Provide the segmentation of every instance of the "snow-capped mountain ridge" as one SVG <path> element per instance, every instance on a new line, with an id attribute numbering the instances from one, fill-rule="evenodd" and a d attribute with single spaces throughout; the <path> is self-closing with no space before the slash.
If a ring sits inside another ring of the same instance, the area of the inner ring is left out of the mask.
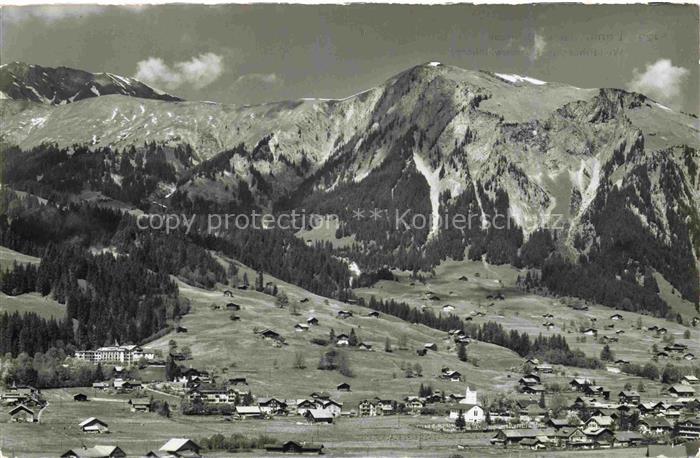
<path id="1" fill-rule="evenodd" d="M 125 77 L 109 73 L 91 73 L 66 67 L 51 68 L 17 62 L 0 65 L 0 89 L 9 99 L 29 101 L 55 105 L 65 104 L 93 97 L 98 97 L 103 95 L 116 94 L 143 98 L 176 101 L 180 99 L 152 88 L 133 78 Z"/>

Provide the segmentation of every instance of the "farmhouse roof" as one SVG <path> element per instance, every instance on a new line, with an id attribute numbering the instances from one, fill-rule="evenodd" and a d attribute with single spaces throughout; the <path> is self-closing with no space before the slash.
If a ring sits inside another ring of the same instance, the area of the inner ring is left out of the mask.
<path id="1" fill-rule="evenodd" d="M 665 418 L 661 417 L 649 417 L 638 420 L 639 422 L 644 424 L 651 428 L 671 428 L 672 426 Z"/>
<path id="2" fill-rule="evenodd" d="M 62 456 L 76 456 L 82 458 L 101 458 L 113 456 L 118 451 L 123 452 L 118 446 L 110 445 L 97 445 L 90 448 L 80 448 L 72 449 L 63 454 Z"/>
<path id="3" fill-rule="evenodd" d="M 306 414 L 311 416 L 315 419 L 328 419 L 333 418 L 333 414 L 323 409 L 308 409 L 307 413 Z"/>
<path id="4" fill-rule="evenodd" d="M 640 397 L 640 395 L 637 391 L 629 390 L 624 390 L 619 393 L 619 396 L 630 397 Z"/>
<path id="5" fill-rule="evenodd" d="M 669 390 L 670 391 L 672 390 L 677 393 L 688 394 L 694 394 L 695 390 L 690 386 L 681 384 L 677 384 L 672 386 Z"/>
<path id="6" fill-rule="evenodd" d="M 100 420 L 95 417 L 91 417 L 79 423 L 79 426 L 82 427 L 92 424 L 98 423 L 106 426 L 108 425 L 104 422 Z"/>
<path id="7" fill-rule="evenodd" d="M 173 438 L 166 442 L 160 449 L 161 451 L 170 452 L 178 452 L 184 447 L 188 445 L 198 449 L 200 448 L 195 442 L 190 439 L 184 438 Z"/>
<path id="8" fill-rule="evenodd" d="M 260 414 L 261 412 L 260 407 L 258 406 L 237 406 L 235 407 L 236 413 L 243 414 Z"/>
<path id="9" fill-rule="evenodd" d="M 130 404 L 134 406 L 150 406 L 151 402 L 149 398 L 134 398 L 129 401 Z"/>
<path id="10" fill-rule="evenodd" d="M 586 424 L 588 424 L 594 421 L 600 426 L 611 426 L 614 422 L 613 418 L 609 416 L 594 416 L 596 417 L 591 417 Z"/>
<path id="11" fill-rule="evenodd" d="M 33 415 L 34 415 L 34 412 L 23 404 L 20 404 L 9 411 L 9 415 L 13 416 L 17 414 L 22 411 L 29 413 Z"/>

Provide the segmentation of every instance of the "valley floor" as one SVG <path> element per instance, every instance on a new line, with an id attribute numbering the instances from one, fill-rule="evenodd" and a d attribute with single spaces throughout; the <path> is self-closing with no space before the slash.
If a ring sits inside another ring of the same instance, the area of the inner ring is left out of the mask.
<path id="1" fill-rule="evenodd" d="M 296 416 L 266 420 L 248 420 L 224 421 L 222 416 L 197 417 L 183 416 L 176 412 L 169 419 L 153 413 L 131 413 L 127 402 L 130 396 L 109 394 L 88 389 L 53 389 L 41 391 L 49 403 L 42 415 L 41 423 L 30 424 L 10 423 L 5 415 L 0 416 L 0 451 L 7 457 L 37 458 L 58 456 L 67 450 L 82 445 L 118 445 L 130 456 L 139 456 L 151 450 L 156 450 L 171 437 L 187 437 L 196 439 L 219 433 L 226 435 L 241 434 L 248 436 L 269 435 L 281 441 L 288 440 L 305 441 L 324 444 L 327 456 L 445 457 L 457 454 L 464 456 L 577 456 L 638 457 L 644 455 L 645 449 L 624 449 L 576 452 L 570 451 L 532 452 L 514 449 L 495 448 L 488 443 L 494 432 L 441 433 L 422 429 L 419 425 L 448 422 L 445 418 L 423 416 L 419 417 L 405 416 L 354 418 L 342 418 L 332 425 L 313 425 Z M 109 425 L 110 433 L 101 435 L 81 433 L 78 427 L 79 422 L 94 415 Z M 78 392 L 88 394 L 90 400 L 86 402 L 74 402 L 71 396 Z M 235 456 L 264 456 L 264 452 L 257 450 Z M 223 452 L 203 453 L 206 457 L 225 456 Z M 144 393 L 159 397 L 157 393 Z"/>
<path id="2" fill-rule="evenodd" d="M 467 386 L 478 391 L 481 399 L 503 395 L 520 399 L 528 396 L 515 392 L 525 359 L 502 347 L 475 341 L 468 346 L 469 362 L 458 361 L 455 347 L 445 332 L 409 323 L 382 313 L 379 318 L 368 317 L 369 309 L 321 297 L 266 275 L 264 281 L 272 281 L 289 297 L 292 307 L 278 308 L 272 296 L 250 290 L 232 290 L 232 297 L 224 295 L 225 285 L 210 291 L 179 282 L 180 294 L 191 302 L 191 311 L 179 323 L 187 332 L 172 332 L 144 346 L 167 355 L 173 339 L 180 350 L 189 346 L 193 357 L 182 364 L 209 371 L 221 381 L 231 377 L 246 377 L 254 396 L 287 399 L 308 398 L 312 392 L 325 391 L 343 404 L 343 411 L 355 410 L 362 399 L 380 398 L 401 401 L 407 396 L 418 394 L 420 384 L 428 384 L 444 393 L 463 393 Z M 181 436 L 196 439 L 217 434 L 269 435 L 278 440 L 306 441 L 324 444 L 329 456 L 485 456 L 644 456 L 644 449 L 625 449 L 573 452 L 565 451 L 535 452 L 505 449 L 489 444 L 494 432 L 450 433 L 431 431 L 418 426 L 428 424 L 453 423 L 444 416 L 399 416 L 358 418 L 342 417 L 331 425 L 310 425 L 301 416 L 280 417 L 270 420 L 246 420 L 224 421 L 222 416 L 182 416 L 178 409 L 180 398 L 148 390 L 144 395 L 167 399 L 174 413 L 169 420 L 154 413 L 136 414 L 129 411 L 127 395 L 114 395 L 79 388 L 42 390 L 49 403 L 38 425 L 10 423 L 5 411 L 0 416 L 0 450 L 7 456 L 30 457 L 56 456 L 74 446 L 116 443 L 130 454 L 159 448 L 168 438 Z M 372 288 L 357 290 L 359 296 L 401 300 L 417 307 L 425 304 L 438 312 L 449 303 L 462 318 L 480 310 L 485 314 L 472 320 L 478 323 L 493 320 L 508 328 L 536 334 L 564 333 L 570 345 L 596 356 L 603 346 L 589 337 L 585 342 L 578 339 L 577 325 L 595 318 L 601 330 L 614 310 L 593 305 L 585 313 L 566 307 L 565 301 L 522 293 L 515 288 L 516 269 L 471 262 L 447 262 L 437 268 L 435 276 L 422 285 L 400 272 L 398 282 L 381 281 Z M 644 400 L 665 397 L 662 384 L 606 370 L 588 370 L 556 365 L 554 373 L 543 375 L 543 383 L 559 383 L 568 402 L 577 395 L 567 388 L 572 376 L 585 375 L 611 391 L 615 397 L 628 381 L 634 388 L 642 380 L 645 385 Z M 615 329 L 625 329 L 619 343 L 612 346 L 618 357 L 641 363 L 649 361 L 651 345 L 663 346 L 661 340 L 635 328 L 638 315 L 622 312 L 623 320 L 601 334 L 613 334 Z M 327 339 L 332 328 L 335 334 L 356 332 L 360 341 L 372 345 L 373 351 L 346 348 L 353 376 L 317 369 L 321 354 L 334 348 L 313 343 L 312 339 Z M 684 327 L 660 319 L 641 317 L 645 326 L 663 326 L 692 352 L 700 354 L 698 331 L 691 329 L 691 339 L 683 339 Z M 112 433 L 100 436 L 81 434 L 77 423 L 93 415 L 108 423 Z M 286 345 L 278 346 L 255 333 L 268 327 L 285 337 Z M 451 382 L 438 378 L 444 366 L 463 373 L 463 382 Z M 295 331 L 294 324 L 303 323 L 313 315 L 320 323 L 306 331 Z M 225 305 L 232 302 L 241 306 L 238 321 L 232 321 Z M 436 343 L 439 349 L 421 357 L 415 352 L 426 343 Z M 554 330 L 547 330 L 541 326 L 545 312 L 553 314 Z M 84 403 L 74 402 L 71 395 L 83 391 L 92 399 Z M 238 262 L 239 274 L 255 279 L 255 272 Z M 503 292 L 505 301 L 486 300 L 486 295 Z M 405 369 L 420 366 L 420 373 L 407 378 Z M 342 381 L 352 385 L 349 392 L 335 390 Z M 354 316 L 344 319 L 337 317 L 340 310 L 352 311 Z M 145 381 L 161 378 L 142 372 L 141 379 Z M 394 351 L 383 351 L 387 337 Z M 439 296 L 439 301 L 426 300 L 427 293 Z M 406 349 L 398 349 L 399 340 L 406 340 Z M 223 265 L 235 261 L 218 256 Z M 294 367 L 300 358 L 306 367 Z M 253 452 L 236 456 L 261 456 Z"/>

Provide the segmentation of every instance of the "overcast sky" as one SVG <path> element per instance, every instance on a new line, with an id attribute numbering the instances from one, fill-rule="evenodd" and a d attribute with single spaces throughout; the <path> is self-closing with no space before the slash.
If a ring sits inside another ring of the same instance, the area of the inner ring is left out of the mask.
<path id="1" fill-rule="evenodd" d="M 61 6 L 10 8 L 1 9 L 0 58 L 3 63 L 16 60 L 47 66 L 68 66 L 96 72 L 106 71 L 128 76 L 136 76 L 147 83 L 188 99 L 243 104 L 304 97 L 344 97 L 378 84 L 399 71 L 426 61 L 437 61 L 469 69 L 481 69 L 532 76 L 542 80 L 563 82 L 582 87 L 619 87 L 641 91 L 668 105 L 697 114 L 699 86 L 698 69 L 698 6 L 688 5 L 634 5 L 606 6 L 560 5 L 522 6 L 464 6 L 372 5 L 332 6 L 249 5 L 197 6 L 180 5 L 133 7 Z"/>

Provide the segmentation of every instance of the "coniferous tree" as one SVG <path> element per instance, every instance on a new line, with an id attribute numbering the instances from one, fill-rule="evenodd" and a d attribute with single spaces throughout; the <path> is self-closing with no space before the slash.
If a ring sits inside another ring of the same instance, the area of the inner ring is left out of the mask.
<path id="1" fill-rule="evenodd" d="M 180 368 L 176 363 L 172 356 L 168 356 L 166 367 L 166 379 L 169 381 L 173 381 L 180 376 Z"/>
<path id="2" fill-rule="evenodd" d="M 98 362 L 98 363 L 95 370 L 95 378 L 97 381 L 101 381 L 104 380 L 104 376 L 102 367 L 101 363 Z"/>
<path id="3" fill-rule="evenodd" d="M 600 358 L 601 360 L 606 361 L 610 361 L 614 360 L 614 354 L 612 350 L 610 348 L 608 344 L 606 344 L 601 351 Z"/>
<path id="4" fill-rule="evenodd" d="M 349 345 L 350 346 L 354 347 L 358 345 L 358 338 L 356 335 L 355 330 L 356 329 L 352 328 L 350 333 L 348 341 Z"/>
<path id="5" fill-rule="evenodd" d="M 465 429 L 466 425 L 466 421 L 465 421 L 462 409 L 459 409 L 458 415 L 455 421 L 455 427 L 460 431 Z"/>
<path id="6" fill-rule="evenodd" d="M 463 343 L 459 343 L 458 346 L 458 357 L 460 361 L 466 362 L 467 360 L 467 356 L 466 345 Z"/>
<path id="7" fill-rule="evenodd" d="M 264 289 L 264 281 L 262 269 L 257 272 L 255 283 L 255 290 L 261 293 Z"/>

